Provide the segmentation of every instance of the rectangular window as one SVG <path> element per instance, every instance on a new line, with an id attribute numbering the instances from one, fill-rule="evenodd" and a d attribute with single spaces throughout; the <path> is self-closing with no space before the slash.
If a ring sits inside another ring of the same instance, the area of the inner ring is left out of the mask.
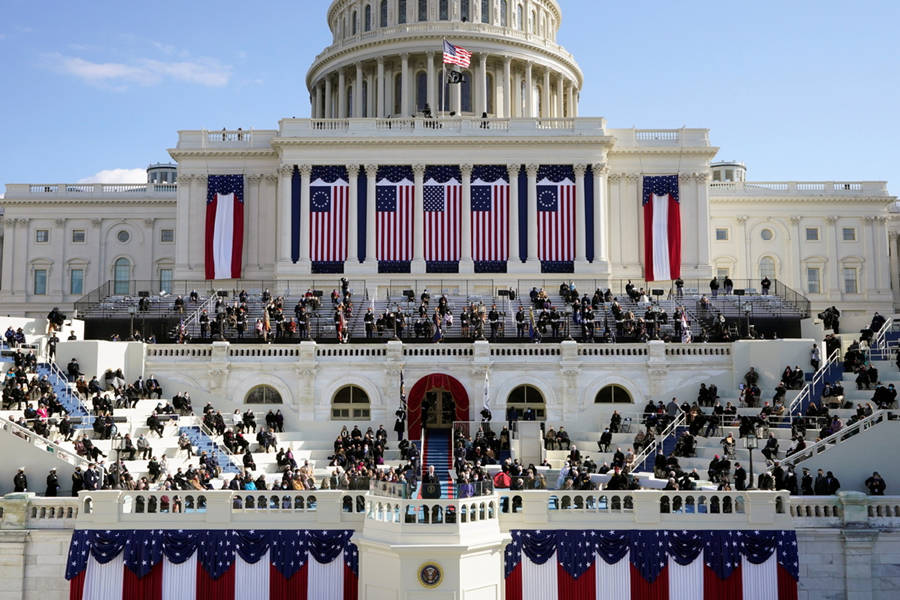
<path id="1" fill-rule="evenodd" d="M 174 242 L 174 229 L 162 229 L 161 234 L 160 241 L 163 243 L 169 243 Z"/>
<path id="2" fill-rule="evenodd" d="M 83 295 L 84 269 L 72 269 L 70 272 L 70 294 L 75 295 Z"/>
<path id="3" fill-rule="evenodd" d="M 729 232 L 727 228 L 716 228 L 715 233 L 715 237 L 716 241 L 727 241 L 729 238 Z"/>
<path id="4" fill-rule="evenodd" d="M 45 243 L 49 242 L 49 230 L 45 229 L 37 229 L 35 233 L 35 241 L 38 243 Z"/>
<path id="5" fill-rule="evenodd" d="M 846 227 L 842 229 L 842 237 L 843 241 L 856 241 L 856 232 L 855 228 Z"/>
<path id="6" fill-rule="evenodd" d="M 34 272 L 34 295 L 46 295 L 47 291 L 47 271 L 44 269 L 36 269 Z"/>
<path id="7" fill-rule="evenodd" d="M 819 229 L 814 227 L 806 228 L 806 241 L 819 241 Z"/>
<path id="8" fill-rule="evenodd" d="M 84 243 L 86 238 L 85 230 L 76 230 L 78 229 L 72 231 L 72 243 Z"/>
<path id="9" fill-rule="evenodd" d="M 165 292 L 170 294 L 172 290 L 173 270 L 169 268 L 164 268 L 159 270 L 159 284 L 160 292 Z"/>
<path id="10" fill-rule="evenodd" d="M 406 0 L 398 0 L 398 23 L 403 24 L 407 23 L 407 16 L 406 12 L 407 12 Z"/>
<path id="11" fill-rule="evenodd" d="M 428 4 L 427 0 L 418 0 L 418 21 L 422 22 L 427 20 L 428 16 L 427 14 Z"/>
<path id="12" fill-rule="evenodd" d="M 858 293 L 857 268 L 853 267 L 846 267 L 843 269 L 844 287 L 844 292 L 847 293 L 854 294 Z"/>
<path id="13" fill-rule="evenodd" d="M 815 294 L 821 293 L 820 269 L 818 268 L 809 267 L 807 270 L 807 289 L 808 293 Z"/>
<path id="14" fill-rule="evenodd" d="M 347 420 L 350 418 L 350 414 L 349 409 L 339 408 L 332 408 L 332 420 Z"/>

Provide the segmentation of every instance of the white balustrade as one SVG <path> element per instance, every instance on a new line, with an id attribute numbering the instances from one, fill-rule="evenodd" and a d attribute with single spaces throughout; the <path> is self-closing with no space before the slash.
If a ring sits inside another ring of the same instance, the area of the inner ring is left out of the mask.
<path id="1" fill-rule="evenodd" d="M 886 183 L 877 181 L 855 182 L 756 182 L 718 182 L 714 181 L 709 184 L 712 196 L 838 196 L 889 196 Z"/>

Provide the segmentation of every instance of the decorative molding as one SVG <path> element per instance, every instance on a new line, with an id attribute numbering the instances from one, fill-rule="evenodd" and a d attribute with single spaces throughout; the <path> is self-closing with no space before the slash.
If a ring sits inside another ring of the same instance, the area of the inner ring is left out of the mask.
<path id="1" fill-rule="evenodd" d="M 276 182 L 279 176 L 275 173 L 264 173 L 262 176 L 265 181 L 271 183 Z"/>
<path id="2" fill-rule="evenodd" d="M 254 173 L 246 176 L 247 181 L 251 183 L 258 183 L 262 180 L 264 175 L 259 173 Z"/>
<path id="3" fill-rule="evenodd" d="M 521 170 L 521 164 L 507 164 L 507 171 L 510 179 L 517 178 Z"/>
<path id="4" fill-rule="evenodd" d="M 349 177 L 354 178 L 358 177 L 360 171 L 360 167 L 356 163 L 351 165 L 347 165 L 346 167 Z"/>
<path id="5" fill-rule="evenodd" d="M 740 215 L 736 217 L 736 219 L 741 225 L 745 225 L 749 218 L 749 216 L 745 215 Z"/>
<path id="6" fill-rule="evenodd" d="M 276 170 L 281 176 L 292 175 L 293 171 L 293 165 L 282 165 Z"/>
<path id="7" fill-rule="evenodd" d="M 836 224 L 839 219 L 839 217 L 832 215 L 827 215 L 825 219 L 827 223 L 832 224 Z"/>
<path id="8" fill-rule="evenodd" d="M 587 170 L 587 165 L 583 164 L 573 164 L 573 170 L 576 178 L 583 178 Z"/>
<path id="9" fill-rule="evenodd" d="M 797 216 L 794 216 L 790 217 L 790 222 L 794 225 L 799 225 L 802 219 L 802 217 Z"/>
<path id="10" fill-rule="evenodd" d="M 599 175 L 601 176 L 608 175 L 609 173 L 608 163 L 604 162 L 598 162 L 592 164 L 592 169 L 595 176 Z"/>
<path id="11" fill-rule="evenodd" d="M 536 177 L 539 169 L 539 165 L 535 164 L 529 164 L 525 167 L 527 172 L 528 178 L 532 177 Z"/>
<path id="12" fill-rule="evenodd" d="M 473 165 L 469 164 L 461 164 L 459 168 L 463 177 L 471 177 L 473 169 Z"/>
<path id="13" fill-rule="evenodd" d="M 368 177 L 372 178 L 377 177 L 378 165 L 373 164 L 365 165 L 365 170 Z"/>
<path id="14" fill-rule="evenodd" d="M 423 177 L 426 169 L 426 165 L 422 164 L 415 164 L 411 166 L 415 177 Z"/>
<path id="15" fill-rule="evenodd" d="M 298 169 L 302 177 L 310 177 L 312 169 L 312 165 L 308 164 L 303 164 L 298 166 Z"/>
<path id="16" fill-rule="evenodd" d="M 65 224 L 66 220 L 66 219 L 61 217 L 57 217 L 55 220 L 55 224 L 58 226 L 62 226 Z"/>
<path id="17" fill-rule="evenodd" d="M 156 218 L 152 217 L 146 217 L 144 220 L 144 224 L 149 227 L 152 227 L 156 220 Z"/>

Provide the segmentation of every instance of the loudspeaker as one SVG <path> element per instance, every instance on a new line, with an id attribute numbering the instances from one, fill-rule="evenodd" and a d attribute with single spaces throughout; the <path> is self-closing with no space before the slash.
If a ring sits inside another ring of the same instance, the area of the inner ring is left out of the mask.
<path id="1" fill-rule="evenodd" d="M 146 298 L 150 296 L 150 292 L 148 291 L 138 291 L 138 296 L 141 298 Z"/>
<path id="2" fill-rule="evenodd" d="M 745 294 L 745 289 L 734 289 L 733 292 L 734 295 L 739 296 L 744 296 Z"/>
<path id="3" fill-rule="evenodd" d="M 223 290 L 219 290 L 218 292 L 217 290 L 217 296 L 221 298 L 227 298 L 228 296 L 228 291 Z"/>
<path id="4" fill-rule="evenodd" d="M 497 295 L 500 297 L 509 297 L 511 292 L 507 289 L 502 289 L 498 290 Z"/>
<path id="5" fill-rule="evenodd" d="M 665 292 L 663 289 L 652 289 L 651 293 L 655 296 L 663 296 Z"/>
<path id="6" fill-rule="evenodd" d="M 323 291 L 321 290 L 312 290 L 312 293 L 314 297 L 321 298 L 323 295 Z"/>

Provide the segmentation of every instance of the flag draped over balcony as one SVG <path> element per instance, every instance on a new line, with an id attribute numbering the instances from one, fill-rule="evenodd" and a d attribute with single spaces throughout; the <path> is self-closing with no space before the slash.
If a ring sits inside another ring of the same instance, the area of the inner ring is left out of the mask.
<path id="1" fill-rule="evenodd" d="M 477 166 L 473 169 L 471 186 L 472 234 L 472 256 L 475 263 L 506 263 L 509 255 L 509 239 L 510 187 L 508 170 L 505 166 Z"/>
<path id="2" fill-rule="evenodd" d="M 387 166 L 378 168 L 376 191 L 376 249 L 378 260 L 382 262 L 407 262 L 411 260 L 413 249 L 413 217 L 415 186 L 411 166 Z M 421 231 L 415 233 L 421 236 Z"/>
<path id="3" fill-rule="evenodd" d="M 511 532 L 512 538 L 505 551 L 506 600 L 674 600 L 678 599 L 715 600 L 796 600 L 799 568 L 796 537 L 794 531 L 670 530 L 519 530 Z"/>
<path id="4" fill-rule="evenodd" d="M 206 222 L 205 269 L 206 279 L 237 279 L 241 278 L 244 229 L 243 200 L 244 187 L 242 175 L 209 175 L 206 210 Z"/>
<path id="5" fill-rule="evenodd" d="M 569 263 L 575 259 L 575 219 L 585 217 L 575 214 L 575 199 L 576 191 L 574 171 L 572 165 L 541 165 L 537 177 L 537 210 L 538 256 L 542 263 L 556 264 L 561 263 Z"/>
<path id="6" fill-rule="evenodd" d="M 677 174 L 667 176 L 648 176 L 643 178 L 643 201 L 645 260 L 645 280 L 650 281 L 662 281 L 678 279 L 680 275 L 681 257 L 681 229 L 679 187 Z"/>
<path id="7" fill-rule="evenodd" d="M 75 530 L 70 546 L 66 574 L 70 584 L 70 600 L 162 600 L 189 599 L 204 600 L 284 600 L 297 598 L 313 600 L 357 600 L 358 550 L 350 541 L 353 530 L 123 530 L 119 531 Z"/>
<path id="8" fill-rule="evenodd" d="M 348 216 L 351 204 L 349 178 L 346 166 L 315 166 L 312 170 L 309 189 L 310 207 L 310 258 L 312 262 L 343 262 L 347 259 L 348 239 Z"/>
<path id="9" fill-rule="evenodd" d="M 460 261 L 460 231 L 462 196 L 461 174 L 459 166 L 428 166 L 425 171 L 423 191 L 424 231 L 424 257 L 426 262 L 451 263 Z"/>

